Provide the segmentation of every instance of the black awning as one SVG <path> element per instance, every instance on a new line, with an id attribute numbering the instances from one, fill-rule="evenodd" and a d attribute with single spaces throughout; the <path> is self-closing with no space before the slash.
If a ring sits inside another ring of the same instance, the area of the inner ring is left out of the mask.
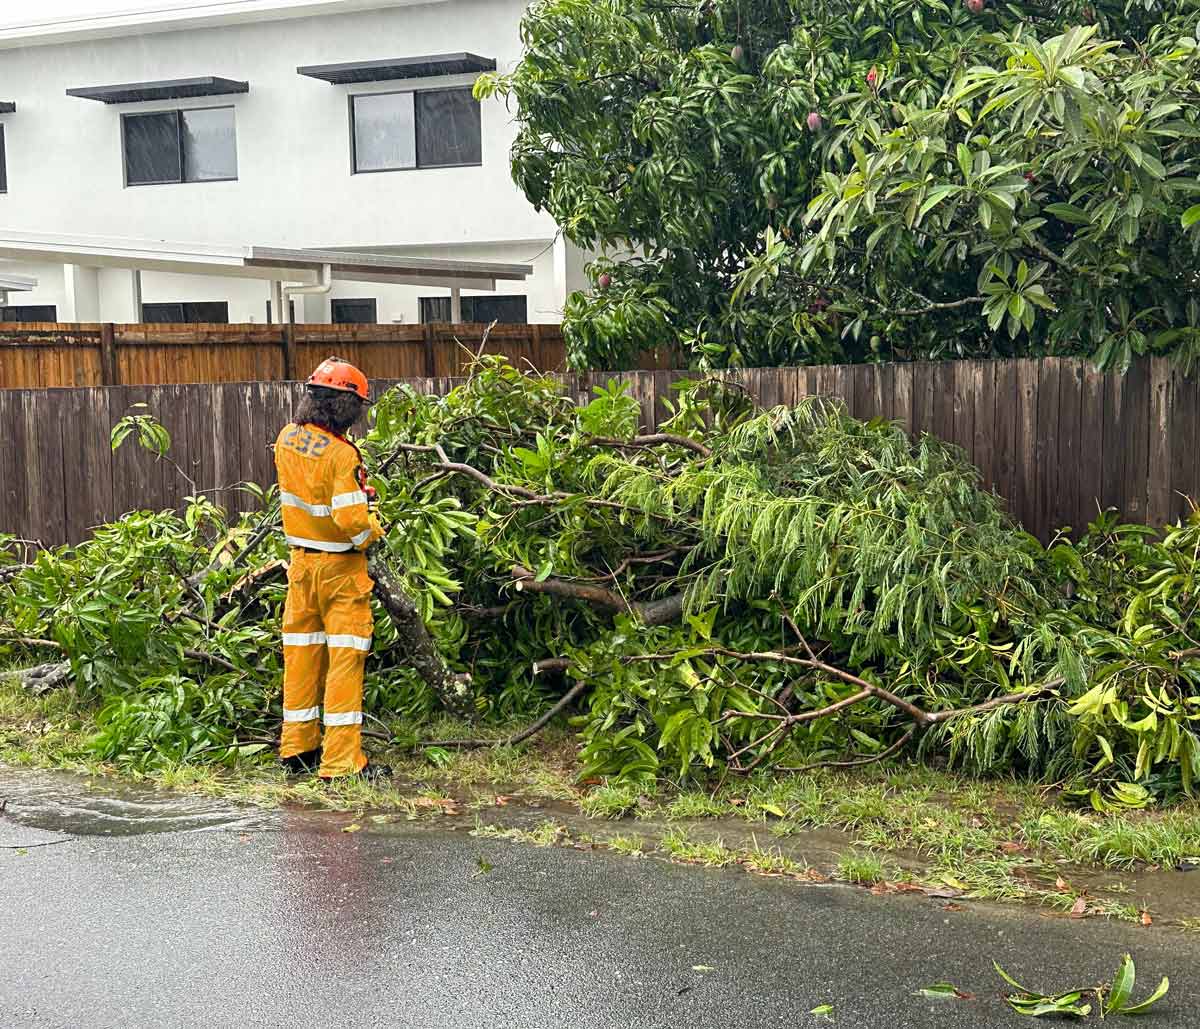
<path id="1" fill-rule="evenodd" d="M 14 113 L 16 110 L 16 103 L 12 101 L 0 101 L 0 114 L 5 114 Z"/>
<path id="2" fill-rule="evenodd" d="M 249 83 L 212 76 L 193 78 L 68 89 L 67 95 L 80 98 L 95 100 L 110 104 L 203 97 L 245 93 L 249 92 Z"/>
<path id="3" fill-rule="evenodd" d="M 338 64 L 304 66 L 296 68 L 298 74 L 322 80 L 332 84 L 348 84 L 465 74 L 475 74 L 496 69 L 496 61 L 469 53 L 457 53 Z"/>

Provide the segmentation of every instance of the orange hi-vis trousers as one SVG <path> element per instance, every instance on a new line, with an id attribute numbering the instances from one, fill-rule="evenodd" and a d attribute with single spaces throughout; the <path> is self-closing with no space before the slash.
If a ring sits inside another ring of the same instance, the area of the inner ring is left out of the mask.
<path id="1" fill-rule="evenodd" d="M 365 554 L 357 552 L 315 553 L 292 549 L 288 577 L 288 591 L 283 620 L 284 677 L 283 722 L 280 756 L 284 758 L 311 751 L 324 744 L 319 774 L 324 778 L 357 774 L 367 763 L 361 744 L 364 663 L 372 643 L 373 619 L 370 602 L 373 583 L 368 574 Z M 320 721 L 322 698 L 324 709 L 324 737 L 323 742 Z"/>

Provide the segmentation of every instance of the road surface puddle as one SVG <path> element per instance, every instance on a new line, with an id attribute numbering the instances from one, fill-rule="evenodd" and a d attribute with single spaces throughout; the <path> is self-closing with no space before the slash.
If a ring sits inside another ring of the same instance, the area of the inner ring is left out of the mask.
<path id="1" fill-rule="evenodd" d="M 244 808 L 213 799 L 183 795 L 61 772 L 0 769 L 0 821 L 8 825 L 74 836 L 126 836 L 224 829 L 245 831 L 279 826 L 279 814 Z"/>

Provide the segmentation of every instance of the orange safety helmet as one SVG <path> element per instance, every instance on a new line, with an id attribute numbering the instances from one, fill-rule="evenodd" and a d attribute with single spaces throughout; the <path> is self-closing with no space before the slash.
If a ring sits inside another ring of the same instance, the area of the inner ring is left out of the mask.
<path id="1" fill-rule="evenodd" d="M 363 372 L 353 365 L 336 357 L 331 357 L 323 361 L 308 378 L 306 385 L 356 393 L 364 401 L 368 400 L 368 381 Z"/>

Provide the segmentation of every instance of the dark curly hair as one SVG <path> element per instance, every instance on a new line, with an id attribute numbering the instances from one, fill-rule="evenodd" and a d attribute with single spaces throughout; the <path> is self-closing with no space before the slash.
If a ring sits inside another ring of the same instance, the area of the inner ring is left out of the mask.
<path id="1" fill-rule="evenodd" d="M 366 407 L 365 402 L 354 393 L 317 386 L 307 386 L 295 416 L 296 423 L 315 425 L 340 435 L 352 426 L 362 415 Z"/>

